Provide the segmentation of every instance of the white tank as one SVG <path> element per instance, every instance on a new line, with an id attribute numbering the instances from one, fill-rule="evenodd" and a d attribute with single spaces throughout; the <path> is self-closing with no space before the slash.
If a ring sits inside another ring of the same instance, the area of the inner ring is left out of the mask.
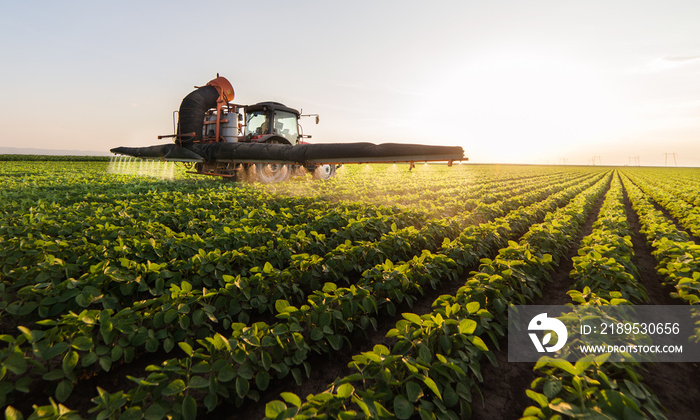
<path id="1" fill-rule="evenodd" d="M 237 113 L 234 112 L 230 113 L 225 113 L 221 115 L 220 134 L 227 143 L 237 143 L 237 136 L 239 135 L 237 127 Z M 203 136 L 213 137 L 215 136 L 216 124 L 216 115 L 214 114 L 205 117 L 205 123 L 203 129 Z M 225 122 L 223 120 L 229 120 Z"/>

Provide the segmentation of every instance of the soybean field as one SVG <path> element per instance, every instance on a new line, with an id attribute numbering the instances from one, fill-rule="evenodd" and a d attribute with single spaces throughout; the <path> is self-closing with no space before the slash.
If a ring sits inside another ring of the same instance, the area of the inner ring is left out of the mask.
<path id="1" fill-rule="evenodd" d="M 517 418 L 694 418 L 700 407 L 700 365 L 693 363 L 617 363 L 591 358 L 574 362 L 508 363 L 507 356 L 508 307 L 521 304 L 626 305 L 700 305 L 700 169 L 584 166 L 448 165 L 357 165 L 340 167 L 335 178 L 319 182 L 302 176 L 274 185 L 239 183 L 187 175 L 182 167 L 156 169 L 144 176 L 116 171 L 108 161 L 2 161 L 0 175 L 0 405 L 8 419 L 73 419 L 396 418 L 400 419 Z"/>

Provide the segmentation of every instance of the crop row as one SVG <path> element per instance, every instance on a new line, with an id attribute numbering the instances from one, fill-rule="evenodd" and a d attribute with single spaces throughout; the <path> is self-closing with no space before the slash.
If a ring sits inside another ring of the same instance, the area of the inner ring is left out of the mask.
<path id="1" fill-rule="evenodd" d="M 310 351 L 325 353 L 340 349 L 354 329 L 359 330 L 366 329 L 375 323 L 372 313 L 392 313 L 395 304 L 405 299 L 414 299 L 420 289 L 436 279 L 447 278 L 454 274 L 454 261 L 425 252 L 420 258 L 416 258 L 398 267 L 388 262 L 365 273 L 360 281 L 349 288 L 340 288 L 328 282 L 322 291 L 311 296 L 307 305 L 297 308 L 284 301 L 277 301 L 278 318 L 284 321 L 269 326 L 262 323 L 243 328 L 240 334 L 256 334 L 254 339 L 236 341 L 236 345 L 217 347 L 207 346 L 200 340 L 199 353 L 191 353 L 194 359 L 204 359 L 199 368 L 211 367 L 212 372 L 199 371 L 211 379 L 218 365 L 237 365 L 235 382 L 227 377 L 209 388 L 210 393 L 205 397 L 204 404 L 208 410 L 215 406 L 218 392 L 223 397 L 231 395 L 237 399 L 248 398 L 257 399 L 257 391 L 249 388 L 253 383 L 251 374 L 255 374 L 255 387 L 263 391 L 271 372 L 281 378 L 291 372 L 296 381 L 301 381 L 301 377 L 308 365 L 303 361 Z M 139 384 L 139 389 L 150 387 L 145 394 L 134 390 L 132 403 L 139 403 L 142 395 L 155 395 L 157 399 L 162 397 L 158 390 L 180 380 L 186 386 L 180 392 L 189 389 L 185 367 L 188 363 L 186 359 L 165 362 L 158 373 L 151 374 Z M 509 215 L 512 222 L 523 218 L 524 212 Z M 265 358 L 268 353 L 274 355 L 266 364 Z M 163 403 L 150 405 L 150 407 L 163 407 Z M 536 204 L 534 208 L 542 208 L 544 204 Z M 538 212 L 534 209 L 535 218 Z"/>
<path id="2" fill-rule="evenodd" d="M 523 303 L 537 295 L 552 264 L 552 253 L 560 257 L 569 247 L 563 243 L 572 241 L 596 198 L 602 193 L 608 179 L 601 179 L 598 183 L 581 193 L 565 207 L 548 213 L 544 222 L 532 226 L 519 243 L 511 242 L 493 259 L 483 259 L 479 272 L 473 274 L 455 296 L 443 295 L 434 302 L 435 310 L 426 315 L 406 314 L 387 335 L 398 340 L 391 350 L 379 344 L 371 351 L 355 356 L 349 366 L 355 372 L 338 380 L 324 393 L 308 396 L 305 402 L 291 392 L 281 394 L 285 402 L 277 400 L 266 405 L 267 418 L 286 418 L 312 416 L 323 416 L 327 418 L 409 418 L 417 414 L 424 418 L 457 418 L 461 415 L 468 416 L 476 382 L 481 380 L 480 364 L 483 359 L 493 357 L 484 340 L 488 336 L 495 345 L 505 334 L 508 304 Z"/>
<path id="3" fill-rule="evenodd" d="M 613 179 L 611 186 L 601 207 L 591 233 L 582 239 L 578 252 L 578 256 L 573 257 L 573 269 L 570 274 L 570 278 L 574 281 L 574 287 L 578 290 L 583 290 L 587 287 L 595 292 L 595 297 L 607 302 L 613 299 L 619 299 L 639 303 L 649 300 L 646 292 L 639 282 L 639 273 L 636 266 L 632 260 L 634 255 L 631 239 L 632 232 L 626 216 L 622 184 L 617 173 Z M 576 295 L 574 302 L 581 304 L 587 303 L 592 296 Z"/>
<path id="4" fill-rule="evenodd" d="M 662 212 L 655 207 L 653 201 L 627 177 L 623 176 L 623 182 L 634 210 L 638 214 L 641 225 L 641 231 L 655 250 L 653 254 L 658 262 L 657 267 L 658 273 L 666 278 L 669 284 L 675 287 L 676 292 L 672 293 L 673 297 L 680 298 L 690 304 L 700 304 L 700 246 L 691 240 L 689 235 L 676 227 L 674 223 L 664 216 Z"/>
<path id="5" fill-rule="evenodd" d="M 283 194 L 312 197 L 325 200 L 360 200 L 378 205 L 387 205 L 396 206 L 404 210 L 417 208 L 435 217 L 450 217 L 469 209 L 480 202 L 490 200 L 493 194 L 526 185 L 548 185 L 572 181 L 589 175 L 591 171 L 553 170 L 532 172 L 517 168 L 503 167 L 496 173 L 487 168 L 477 166 L 469 167 L 469 171 L 462 171 L 462 165 L 451 168 L 434 165 L 426 165 L 408 173 L 401 177 L 401 182 L 387 182 L 383 175 L 389 175 L 396 179 L 402 172 L 398 168 L 388 169 L 378 174 L 374 171 L 369 172 L 357 167 L 344 167 L 341 176 L 323 183 L 286 183 L 267 186 L 273 191 Z M 449 185 L 440 181 L 446 178 L 450 179 Z"/>
<path id="6" fill-rule="evenodd" d="M 132 308 L 118 312 L 93 310 L 65 316 L 58 322 L 45 321 L 41 325 L 53 327 L 48 332 L 40 330 L 34 331 L 23 330 L 24 334 L 16 339 L 5 336 L 6 340 L 14 340 L 12 355 L 13 361 L 22 352 L 18 346 L 25 343 L 32 346 L 34 356 L 49 363 L 40 367 L 35 359 L 28 363 L 19 361 L 14 373 L 25 374 L 28 365 L 37 367 L 37 374 L 48 380 L 61 380 L 55 394 L 59 400 L 64 400 L 70 393 L 76 376 L 74 372 L 80 361 L 80 367 L 88 368 L 99 363 L 104 370 L 109 370 L 112 363 L 118 363 L 122 358 L 126 363 L 133 359 L 136 348 L 144 346 L 149 351 L 155 351 L 161 344 L 166 351 L 172 350 L 175 341 L 189 336 L 197 338 L 197 327 L 206 324 L 206 318 L 214 319 L 213 312 L 228 314 L 226 326 L 231 324 L 230 316 L 239 313 L 245 313 L 240 305 L 234 311 L 230 306 L 222 308 L 221 299 L 214 303 L 212 295 L 221 298 L 223 293 L 201 292 L 202 302 L 198 302 L 191 285 L 185 281 L 182 294 L 177 286 L 171 285 L 172 293 L 166 295 L 164 299 L 150 299 Z M 240 293 L 241 279 L 234 280 L 223 275 L 227 283 L 226 292 L 233 290 Z M 246 294 L 260 300 L 267 297 L 266 302 L 275 302 L 271 295 L 259 289 Z M 275 272 L 268 262 L 255 276 L 259 277 Z M 26 381 L 32 375 L 25 375 L 22 382 L 15 389 L 26 392 Z M 150 264 L 149 268 L 157 267 L 153 270 L 162 283 L 164 275 L 155 264 Z M 62 358 L 68 361 L 59 368 L 50 360 Z M 238 299 L 230 298 L 231 293 L 226 293 L 228 300 L 237 303 L 242 295 L 247 293 L 243 290 Z M 268 279 L 267 284 L 279 284 L 280 276 L 275 282 Z M 396 250 L 396 242 L 391 242 L 391 249 Z M 341 266 L 337 273 L 342 273 L 346 268 Z M 187 314 L 191 311 L 195 313 L 190 318 Z M 404 243 L 415 242 L 406 240 L 411 238 L 405 238 Z M 327 264 L 322 268 L 328 272 Z M 211 327 L 205 330 L 211 333 Z M 394 224 L 393 233 L 397 232 Z M 281 296 L 289 298 L 289 294 Z"/>
<path id="7" fill-rule="evenodd" d="M 0 252 L 11 256 L 5 259 L 8 269 L 3 277 L 5 288 L 3 299 L 7 313 L 19 319 L 33 319 L 29 316 L 52 317 L 67 310 L 80 310 L 95 304 L 105 309 L 119 310 L 129 306 L 132 301 L 162 294 L 170 284 L 185 278 L 197 287 L 221 287 L 223 282 L 215 283 L 225 275 L 247 275 L 252 267 L 270 264 L 283 269 L 294 254 L 310 253 L 323 255 L 351 239 L 377 238 L 393 228 L 410 226 L 414 218 L 382 215 L 378 210 L 376 216 L 354 219 L 338 218 L 339 229 L 332 229 L 330 239 L 315 229 L 329 226 L 327 221 L 317 224 L 312 222 L 302 227 L 295 225 L 275 230 L 268 229 L 261 226 L 231 228 L 224 226 L 211 244 L 197 235 L 177 235 L 157 239 L 122 239 L 123 232 L 117 227 L 105 226 L 105 230 L 114 230 L 114 238 L 97 243 L 84 240 L 80 243 L 39 239 L 10 241 L 7 248 Z"/>
<path id="8" fill-rule="evenodd" d="M 125 232 L 124 227 L 107 223 L 85 228 L 85 237 L 92 238 L 94 229 L 108 231 L 92 241 L 82 240 L 82 245 L 64 240 L 36 239 L 32 242 L 13 239 L 3 251 L 7 267 L 15 265 L 21 267 L 7 272 L 6 301 L 12 300 L 10 313 L 26 317 L 36 308 L 41 316 L 51 316 L 66 310 L 65 302 L 75 298 L 77 304 L 68 309 L 78 310 L 94 302 L 97 295 L 122 296 L 122 307 L 133 297 L 133 292 L 160 294 L 168 284 L 186 278 L 197 288 L 201 281 L 205 287 L 214 287 L 211 279 L 246 272 L 250 267 L 270 263 L 277 268 L 283 268 L 294 254 L 325 254 L 335 247 L 335 258 L 347 259 L 347 248 L 359 249 L 347 243 L 363 240 L 372 248 L 372 241 L 398 227 L 410 232 L 410 225 L 417 222 L 412 216 L 386 216 L 378 212 L 374 217 L 360 217 L 356 220 L 336 211 L 305 225 L 292 225 L 275 231 L 261 226 L 249 226 L 250 218 L 243 227 L 224 225 L 222 230 L 204 240 L 198 235 L 164 235 L 156 241 L 152 238 L 123 240 L 121 236 L 139 231 L 137 226 Z M 477 209 L 473 214 L 475 220 L 501 214 L 524 202 L 517 195 L 497 204 Z M 403 241 L 389 241 L 400 250 L 411 244 L 415 255 L 430 239 L 439 244 L 442 238 L 416 238 L 425 235 L 422 231 Z M 435 233 L 437 226 L 446 231 L 441 236 L 448 236 L 453 227 L 436 222 L 420 230 Z M 383 252 L 384 257 L 371 259 L 376 263 L 391 256 L 407 257 L 394 249 Z M 89 270 L 81 276 L 70 276 L 82 266 L 89 266 Z M 121 306 L 105 300 L 101 304 L 108 309 L 116 309 Z M 21 288 L 31 278 L 36 284 Z M 359 245 L 362 259 L 368 258 L 362 250 L 363 245 Z M 92 258 L 98 258 L 101 262 L 91 265 Z M 84 286 L 90 286 L 87 291 L 79 289 Z M 104 240 L 117 243 L 107 245 Z M 528 194 L 530 202 L 535 196 Z M 18 288 L 17 296 L 11 295 Z M 42 225 L 35 228 L 43 231 Z M 19 240 L 19 246 L 12 245 Z"/>
<path id="9" fill-rule="evenodd" d="M 624 418 L 632 416 L 646 416 L 645 412 L 658 419 L 664 419 L 658 400 L 653 393 L 643 382 L 636 363 L 625 363 L 609 360 L 610 354 L 580 357 L 575 363 L 567 362 L 567 354 L 559 354 L 556 358 L 542 357 L 533 369 L 540 375 L 525 393 L 538 404 L 525 409 L 523 419 L 550 418 L 554 416 Z M 567 292 L 576 304 L 587 306 L 630 304 L 647 300 L 644 288 L 638 281 L 638 272 L 631 260 L 634 255 L 630 238 L 631 231 L 625 214 L 622 185 L 616 174 L 594 224 L 592 233 L 582 239 L 578 252 L 579 256 L 573 258 L 573 269 L 570 274 L 576 288 Z M 581 339 L 577 336 L 570 336 L 567 341 L 568 348 L 576 349 Z M 565 318 L 565 322 L 578 319 L 574 313 Z"/>
<path id="10" fill-rule="evenodd" d="M 120 310 L 136 297 L 159 296 L 171 284 L 186 278 L 195 287 L 215 287 L 224 285 L 223 277 L 247 273 L 255 267 L 271 264 L 276 268 L 284 268 L 288 263 L 303 260 L 303 255 L 328 254 L 318 265 L 326 266 L 341 262 L 344 266 L 343 277 L 355 266 L 358 274 L 368 266 L 374 265 L 387 258 L 404 259 L 420 253 L 421 249 L 433 250 L 444 238 L 454 236 L 455 226 L 441 222 L 429 222 L 419 230 L 412 228 L 415 218 L 381 215 L 351 219 L 345 215 L 336 220 L 338 226 L 348 223 L 343 229 L 330 228 L 328 219 L 340 214 L 334 211 L 330 217 L 318 218 L 302 228 L 295 225 L 274 231 L 261 226 L 232 228 L 225 225 L 210 243 L 195 235 L 143 240 L 122 240 L 123 227 L 106 224 L 95 228 L 113 231 L 112 245 L 90 243 L 84 238 L 82 246 L 63 240 L 36 239 L 30 245 L 19 239 L 19 247 L 10 245 L 1 252 L 11 256 L 5 260 L 8 266 L 20 265 L 8 273 L 4 297 L 7 313 L 24 320 L 34 313 L 42 317 L 51 317 L 67 310 L 81 310 L 93 304 L 101 305 L 103 309 Z M 551 187 L 537 195 L 524 193 L 472 213 L 475 221 L 504 213 L 517 206 L 540 198 L 552 191 Z M 74 278 L 70 274 L 89 264 L 88 272 Z M 354 246 L 347 241 L 356 242 L 361 238 L 370 240 Z M 96 256 L 102 261 L 91 265 L 88 259 Z M 315 230 L 327 231 L 333 235 L 329 239 Z M 34 284 L 23 286 L 31 278 Z M 85 236 L 92 237 L 88 229 Z M 226 251 L 220 252 L 219 245 Z M 381 241 L 371 242 L 379 237 Z"/>
<path id="11" fill-rule="evenodd" d="M 668 174 L 664 176 L 660 176 L 652 171 L 636 170 L 628 170 L 625 172 L 639 182 L 661 188 L 667 192 L 671 193 L 675 196 L 696 207 L 700 207 L 700 182 L 697 177 L 683 172 L 679 172 Z"/>
<path id="12" fill-rule="evenodd" d="M 426 266 L 423 262 L 424 259 L 429 259 L 428 263 L 432 264 L 434 270 L 439 269 L 440 264 L 439 257 L 432 258 L 429 254 L 425 254 L 417 259 L 415 258 L 407 264 L 419 265 Z M 244 380 L 247 385 L 247 380 L 252 378 L 246 378 L 247 374 L 246 368 L 243 368 L 242 375 L 237 377 L 235 384 L 236 384 L 236 393 L 241 394 L 247 395 L 247 392 L 243 393 L 245 389 Z M 324 329 L 328 329 L 329 325 L 317 324 L 316 329 L 312 328 L 308 328 L 307 331 L 311 336 L 309 337 L 313 340 L 315 337 L 316 341 L 320 340 L 323 336 Z M 298 347 L 298 335 L 294 335 L 299 332 L 296 327 L 292 326 L 291 328 L 286 328 L 286 332 L 290 332 L 290 336 L 284 340 L 290 343 L 294 343 L 294 345 Z M 337 334 L 329 334 L 329 339 L 327 340 L 327 344 L 325 344 L 326 351 L 331 348 L 337 349 L 342 343 L 336 340 L 334 342 L 333 337 Z M 356 299 L 359 304 L 361 301 L 361 305 L 356 304 L 356 307 L 362 307 L 365 312 L 367 309 L 368 302 L 367 298 L 360 293 L 360 299 Z M 421 282 L 414 279 L 408 278 L 409 282 L 404 280 L 404 285 L 405 283 L 408 287 L 415 288 L 414 284 L 421 284 Z M 365 327 L 371 323 L 365 315 L 364 315 L 359 318 L 359 324 Z M 381 286 L 376 289 L 383 290 L 387 290 L 394 292 L 396 284 L 387 283 L 391 287 Z M 211 407 L 215 403 L 216 399 L 216 393 L 214 393 L 214 399 L 210 398 L 208 401 L 204 401 L 206 406 Z M 257 332 L 266 328 L 260 323 L 254 325 L 252 329 L 257 333 Z M 295 366 L 291 371 L 295 377 L 299 377 L 301 372 Z M 322 310 L 315 312 L 318 314 L 328 313 L 328 309 L 326 305 Z M 257 382 L 258 375 L 256 375 L 256 385 L 261 385 L 260 386 L 267 384 L 266 383 L 265 379 L 260 379 L 261 383 L 259 384 Z M 286 374 L 286 373 L 279 363 L 275 363 L 275 368 L 282 369 L 282 372 L 277 372 Z M 303 359 L 303 357 L 297 352 L 303 349 L 296 348 L 295 354 L 299 360 L 299 358 Z M 324 289 L 322 293 L 335 292 L 332 286 L 330 289 Z M 285 312 L 285 313 L 290 311 L 283 308 L 289 308 L 286 306 L 280 306 L 281 310 Z M 305 315 L 308 309 L 300 312 L 299 315 L 300 317 Z M 277 327 L 273 327 L 272 330 L 275 331 L 280 332 L 279 325 Z M 184 341 L 181 347 L 189 346 L 189 344 Z M 381 285 L 385 285 L 387 284 L 386 280 L 379 283 Z M 384 268 L 380 268 L 380 273 L 388 270 Z M 235 324 L 237 328 L 241 329 L 241 324 Z M 385 299 L 391 305 L 392 299 Z M 168 371 L 167 361 L 165 365 L 165 370 Z M 414 272 L 420 272 L 420 269 L 416 269 L 414 268 Z M 389 271 L 392 271 L 392 266 L 389 264 Z M 265 378 L 266 373 L 260 376 L 263 378 Z M 297 321 L 297 323 L 292 325 L 298 325 L 301 323 Z M 167 393 L 170 391 L 166 391 L 166 396 L 171 395 Z M 401 298 L 398 296 L 398 300 L 400 303 Z M 209 337 L 207 342 L 210 342 L 211 337 Z M 251 353 L 250 351 L 246 351 L 245 354 Z M 223 349 L 216 348 L 217 352 L 218 351 Z M 250 330 L 250 328 L 245 328 L 246 331 Z M 200 344 L 203 343 L 202 340 L 199 340 Z M 359 285 L 358 288 L 362 288 L 362 285 Z M 212 363 L 208 366 L 212 366 L 215 364 Z M 397 300 L 395 295 L 393 300 Z M 322 314 L 319 318 L 323 318 Z M 250 394 L 254 396 L 254 392 Z M 213 336 L 218 338 L 218 335 Z M 286 359 L 290 356 L 285 356 Z M 330 322 L 327 320 L 323 322 Z M 444 267 L 442 271 L 445 271 Z M 310 303 L 312 300 L 310 297 Z M 275 328 L 279 328 L 276 331 Z M 228 356 L 230 360 L 231 356 Z M 269 369 L 272 366 L 268 366 Z M 153 380 L 152 376 L 150 380 Z M 144 385 L 141 382 L 140 385 Z M 226 389 L 224 386 L 222 389 Z M 209 394 L 210 397 L 213 394 Z M 191 401 L 188 398 L 187 401 Z M 354 325 L 352 324 L 346 324 L 349 325 Z M 435 263 L 437 259 L 437 264 Z M 319 322 L 318 320 L 314 322 Z M 221 343 L 219 339 L 219 344 Z M 222 382 L 227 382 L 226 380 Z M 368 276 L 371 277 L 371 274 Z M 425 283 L 425 280 L 422 282 Z M 226 379 L 226 376 L 223 378 Z M 138 397 L 135 398 L 138 400 Z M 444 265 L 444 261 L 442 264 Z M 335 311 L 339 313 L 341 312 Z M 162 403 L 160 406 L 162 407 Z M 173 381 L 169 382 L 172 383 Z M 291 361 L 294 362 L 294 360 Z M 183 402 L 184 405 L 184 399 Z"/>
<path id="13" fill-rule="evenodd" d="M 110 158 L 107 156 L 87 156 L 89 155 L 82 156 L 74 155 L 76 156 L 53 155 L 33 155 L 25 154 L 21 155 L 17 154 L 0 154 L 0 161 L 9 162 L 44 162 L 48 161 L 57 162 L 108 162 Z"/>
<path id="14" fill-rule="evenodd" d="M 656 186 L 645 180 L 635 178 L 635 183 L 641 190 L 655 201 L 662 205 L 673 217 L 677 219 L 681 226 L 689 231 L 691 234 L 700 239 L 700 206 L 695 206 L 683 200 L 679 200 L 676 194 L 670 192 L 660 187 Z"/>
<path id="15" fill-rule="evenodd" d="M 328 212 L 328 206 L 309 209 L 298 204 L 292 209 L 277 205 L 276 209 L 257 206 L 244 215 L 237 212 L 225 219 L 188 213 L 191 206 L 198 207 L 198 202 L 181 206 L 177 212 L 168 211 L 167 216 L 185 212 L 185 220 L 197 220 L 203 235 L 175 232 L 164 224 L 183 225 L 162 219 L 163 223 L 153 221 L 158 219 L 149 208 L 164 207 L 162 202 L 143 209 L 138 206 L 118 205 L 113 209 L 99 209 L 94 218 L 86 215 L 91 213 L 81 204 L 67 210 L 53 203 L 31 210 L 19 221 L 6 223 L 5 234 L 7 246 L 0 250 L 6 287 L 4 301 L 16 307 L 9 312 L 26 317 L 36 309 L 42 317 L 55 315 L 67 309 L 78 310 L 96 302 L 109 309 L 118 309 L 126 306 L 134 297 L 133 292 L 161 294 L 169 282 L 178 282 L 183 276 L 196 285 L 190 276 L 201 277 L 206 287 L 214 287 L 209 278 L 211 273 L 234 275 L 250 267 L 269 262 L 276 268 L 283 268 L 293 254 L 324 254 L 348 241 L 375 240 L 396 224 L 400 229 L 423 222 L 414 214 L 382 214 L 383 208 L 372 215 L 367 208 Z M 526 187 L 519 191 L 511 191 L 508 200 L 499 195 L 497 204 L 481 204 L 468 216 L 462 216 L 464 224 L 503 213 L 503 209 L 519 204 L 517 194 L 524 194 L 533 187 Z M 99 295 L 122 296 L 116 303 L 107 299 L 95 302 Z M 227 270 L 221 270 L 221 264 L 212 263 L 211 259 L 226 260 Z M 154 287 L 155 277 L 165 279 L 165 284 Z M 202 250 L 213 258 L 201 260 Z M 146 213 L 136 218 L 130 217 L 129 213 Z M 206 207 L 198 211 L 211 213 L 212 209 Z M 65 303 L 75 298 L 76 302 L 70 307 Z M 104 290 L 104 284 L 118 290 Z M 314 220 L 306 225 L 302 220 Z M 216 213 L 224 213 L 220 207 Z M 80 290 L 83 285 L 91 287 Z"/>

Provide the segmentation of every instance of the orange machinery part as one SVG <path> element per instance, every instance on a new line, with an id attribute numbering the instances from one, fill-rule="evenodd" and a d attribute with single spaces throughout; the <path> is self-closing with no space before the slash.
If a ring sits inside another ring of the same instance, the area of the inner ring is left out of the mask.
<path id="1" fill-rule="evenodd" d="M 216 88 L 219 93 L 219 98 L 220 102 L 226 103 L 231 101 L 234 99 L 235 93 L 233 88 L 230 82 L 224 77 L 218 76 L 217 73 L 217 77 L 207 83 L 207 86 L 212 86 Z"/>

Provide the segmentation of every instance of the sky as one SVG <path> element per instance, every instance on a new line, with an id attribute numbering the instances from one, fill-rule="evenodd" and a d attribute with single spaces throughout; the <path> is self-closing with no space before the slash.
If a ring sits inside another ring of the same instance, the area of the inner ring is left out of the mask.
<path id="1" fill-rule="evenodd" d="M 187 94 L 220 74 L 235 86 L 235 103 L 249 104 L 272 99 L 307 113 L 320 113 L 320 124 L 302 119 L 304 132 L 313 136 L 310 141 L 326 143 L 360 141 L 460 145 L 474 163 L 533 163 L 548 164 L 659 165 L 700 166 L 700 1 L 690 0 L 485 1 L 262 1 L 49 1 L 30 0 L 0 2 L 0 146 L 109 152 L 110 147 L 160 145 L 157 135 L 173 133 L 173 113 Z"/>

